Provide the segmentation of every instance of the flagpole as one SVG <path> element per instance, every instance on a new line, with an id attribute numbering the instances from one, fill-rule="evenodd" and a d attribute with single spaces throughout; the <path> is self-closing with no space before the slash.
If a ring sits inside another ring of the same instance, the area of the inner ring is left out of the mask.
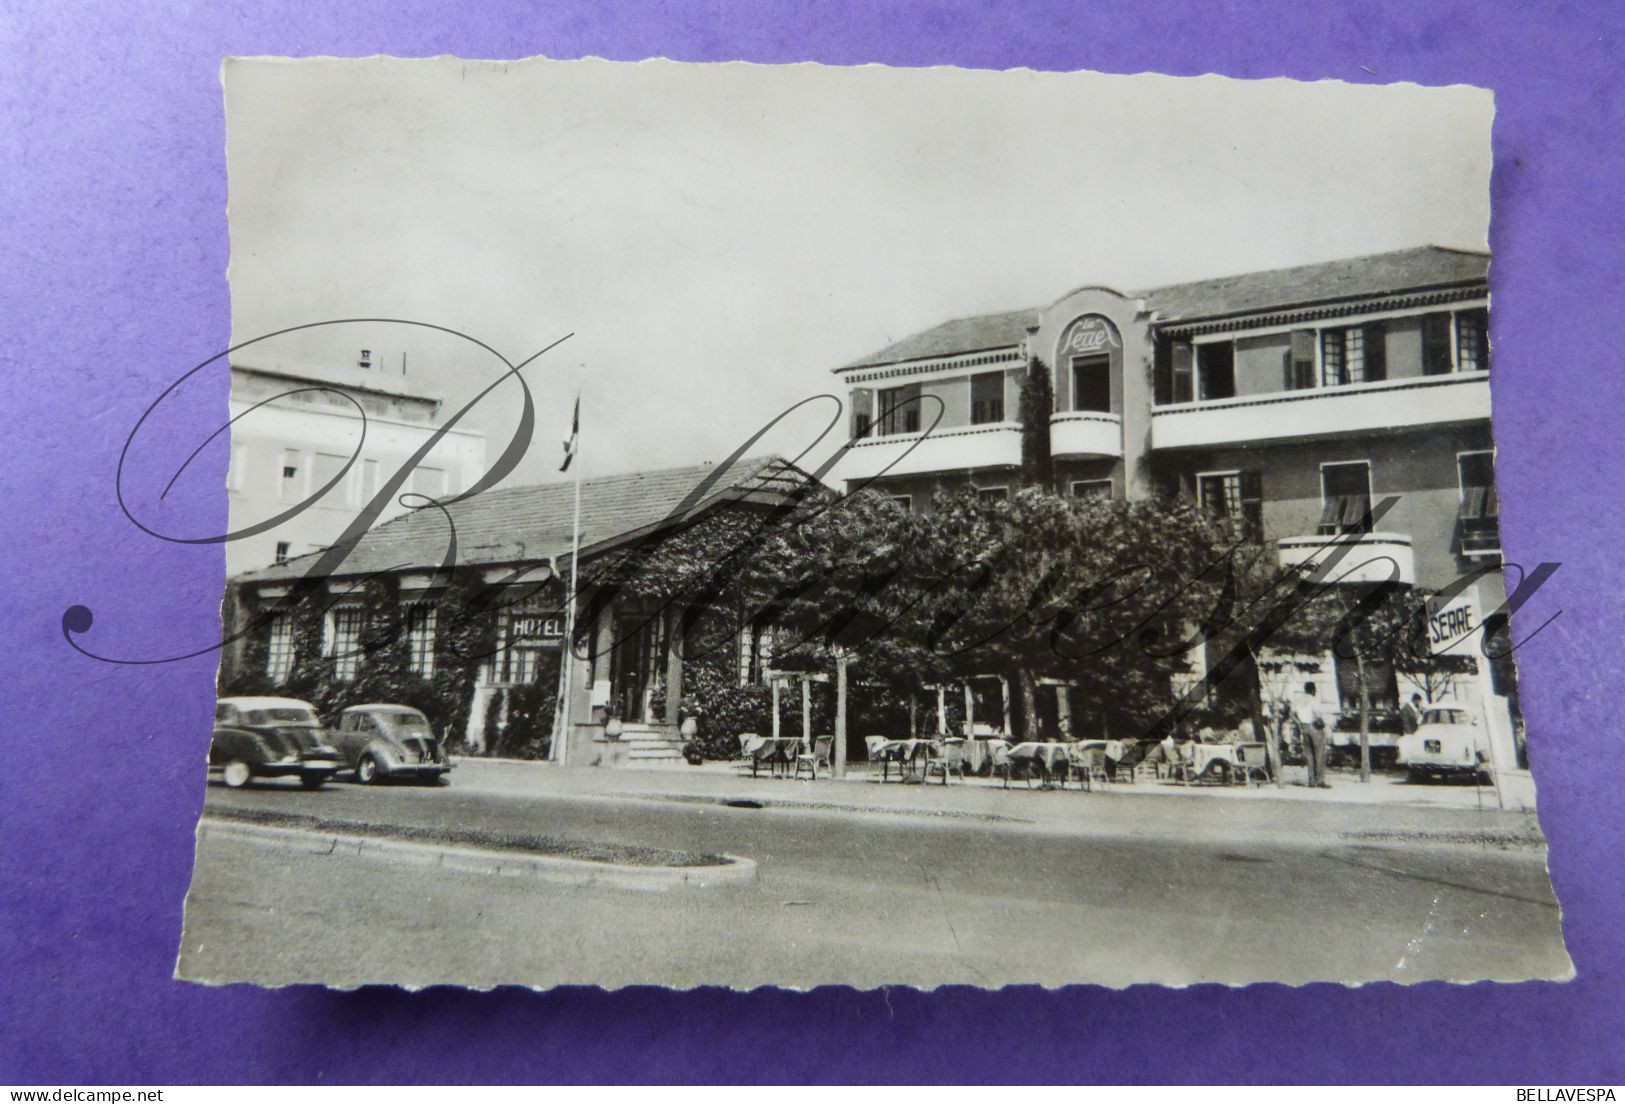
<path id="1" fill-rule="evenodd" d="M 552 745 L 552 760 L 565 763 L 568 749 L 571 720 L 570 696 L 572 687 L 573 643 L 575 626 L 578 565 L 580 542 L 581 482 L 581 467 L 578 461 L 579 445 L 579 412 L 580 400 L 577 396 L 569 462 L 575 467 L 571 557 L 567 581 L 566 622 L 561 651 L 561 686 L 559 706 L 555 713 L 559 723 Z"/>

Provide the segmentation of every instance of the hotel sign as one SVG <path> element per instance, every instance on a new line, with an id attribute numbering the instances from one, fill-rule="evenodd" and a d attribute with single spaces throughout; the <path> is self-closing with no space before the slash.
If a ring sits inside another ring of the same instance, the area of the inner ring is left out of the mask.
<path id="1" fill-rule="evenodd" d="M 1117 331 L 1109 320 L 1100 315 L 1090 315 L 1079 319 L 1073 326 L 1065 346 L 1068 351 L 1075 354 L 1107 353 L 1111 350 L 1120 348 L 1121 344 Z"/>
<path id="2" fill-rule="evenodd" d="M 552 616 L 537 614 L 523 614 L 514 616 L 510 622 L 509 636 L 512 641 L 536 639 L 557 639 L 563 636 L 563 620 L 561 616 Z"/>
<path id="3" fill-rule="evenodd" d="M 1430 652 L 1434 655 L 1470 655 L 1478 646 L 1481 625 L 1475 596 L 1468 592 L 1442 603 L 1437 599 L 1430 599 L 1427 608 L 1427 633 Z"/>

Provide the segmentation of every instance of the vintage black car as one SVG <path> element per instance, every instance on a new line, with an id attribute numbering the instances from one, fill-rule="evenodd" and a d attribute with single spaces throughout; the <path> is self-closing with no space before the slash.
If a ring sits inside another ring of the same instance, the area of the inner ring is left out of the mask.
<path id="1" fill-rule="evenodd" d="M 408 778 L 430 783 L 441 782 L 453 766 L 424 715 L 413 707 L 388 704 L 363 704 L 347 707 L 341 714 L 334 737 L 346 767 L 352 770 L 358 783 L 370 784 L 390 778 Z"/>
<path id="2" fill-rule="evenodd" d="M 318 788 L 341 768 L 341 761 L 312 705 L 295 699 L 271 697 L 219 698 L 209 760 L 211 769 L 219 768 L 224 785 L 236 789 L 259 777 L 297 777 L 306 788 Z"/>

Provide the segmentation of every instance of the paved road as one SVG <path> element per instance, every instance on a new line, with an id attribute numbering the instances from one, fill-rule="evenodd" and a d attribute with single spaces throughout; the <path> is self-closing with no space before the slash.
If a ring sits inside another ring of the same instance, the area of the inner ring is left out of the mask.
<path id="1" fill-rule="evenodd" d="M 739 781 L 699 785 L 650 773 L 592 771 L 591 784 L 483 765 L 444 789 L 332 785 L 316 794 L 277 784 L 235 793 L 211 784 L 208 809 L 263 807 L 354 820 L 466 827 L 749 856 L 760 865 L 755 884 L 655 892 L 572 888 L 530 878 L 463 873 L 211 836 L 200 846 L 179 966 L 183 978 L 226 981 L 496 985 L 560 983 L 722 985 L 1098 983 L 1563 977 L 1570 969 L 1533 821 L 1518 815 L 1069 793 L 1007 793 Z M 722 805 L 728 795 L 761 798 L 760 810 Z"/>

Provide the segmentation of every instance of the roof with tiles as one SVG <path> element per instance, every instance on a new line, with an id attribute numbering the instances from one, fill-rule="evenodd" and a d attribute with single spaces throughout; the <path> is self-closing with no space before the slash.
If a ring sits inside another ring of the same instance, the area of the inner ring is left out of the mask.
<path id="1" fill-rule="evenodd" d="M 1243 314 L 1313 304 L 1374 298 L 1427 289 L 1487 283 L 1490 254 L 1428 245 L 1411 249 L 1168 286 L 1134 293 L 1164 320 L 1187 320 Z"/>
<path id="2" fill-rule="evenodd" d="M 581 486 L 581 545 L 583 558 L 638 536 L 684 523 L 711 509 L 731 503 L 776 505 L 801 488 L 817 485 L 811 476 L 782 458 L 771 456 L 740 460 L 711 486 L 702 486 L 718 469 L 708 464 L 583 480 Z M 572 545 L 573 483 L 562 483 L 493 489 L 446 507 L 457 533 L 457 558 L 461 565 L 514 564 L 568 556 Z M 366 532 L 338 570 L 343 575 L 366 575 L 394 570 L 432 570 L 445 556 L 448 530 L 440 511 L 430 509 L 408 512 Z M 313 553 L 237 576 L 244 582 L 284 581 L 301 577 L 322 553 Z"/>
<path id="3" fill-rule="evenodd" d="M 1162 321 L 1185 321 L 1259 312 L 1318 303 L 1365 299 L 1427 289 L 1487 283 L 1489 253 L 1429 245 L 1398 251 L 1186 283 L 1128 293 L 1131 298 L 1143 299 Z M 1038 322 L 1040 307 L 953 320 L 898 341 L 877 352 L 844 365 L 839 371 L 1017 346 Z"/>

